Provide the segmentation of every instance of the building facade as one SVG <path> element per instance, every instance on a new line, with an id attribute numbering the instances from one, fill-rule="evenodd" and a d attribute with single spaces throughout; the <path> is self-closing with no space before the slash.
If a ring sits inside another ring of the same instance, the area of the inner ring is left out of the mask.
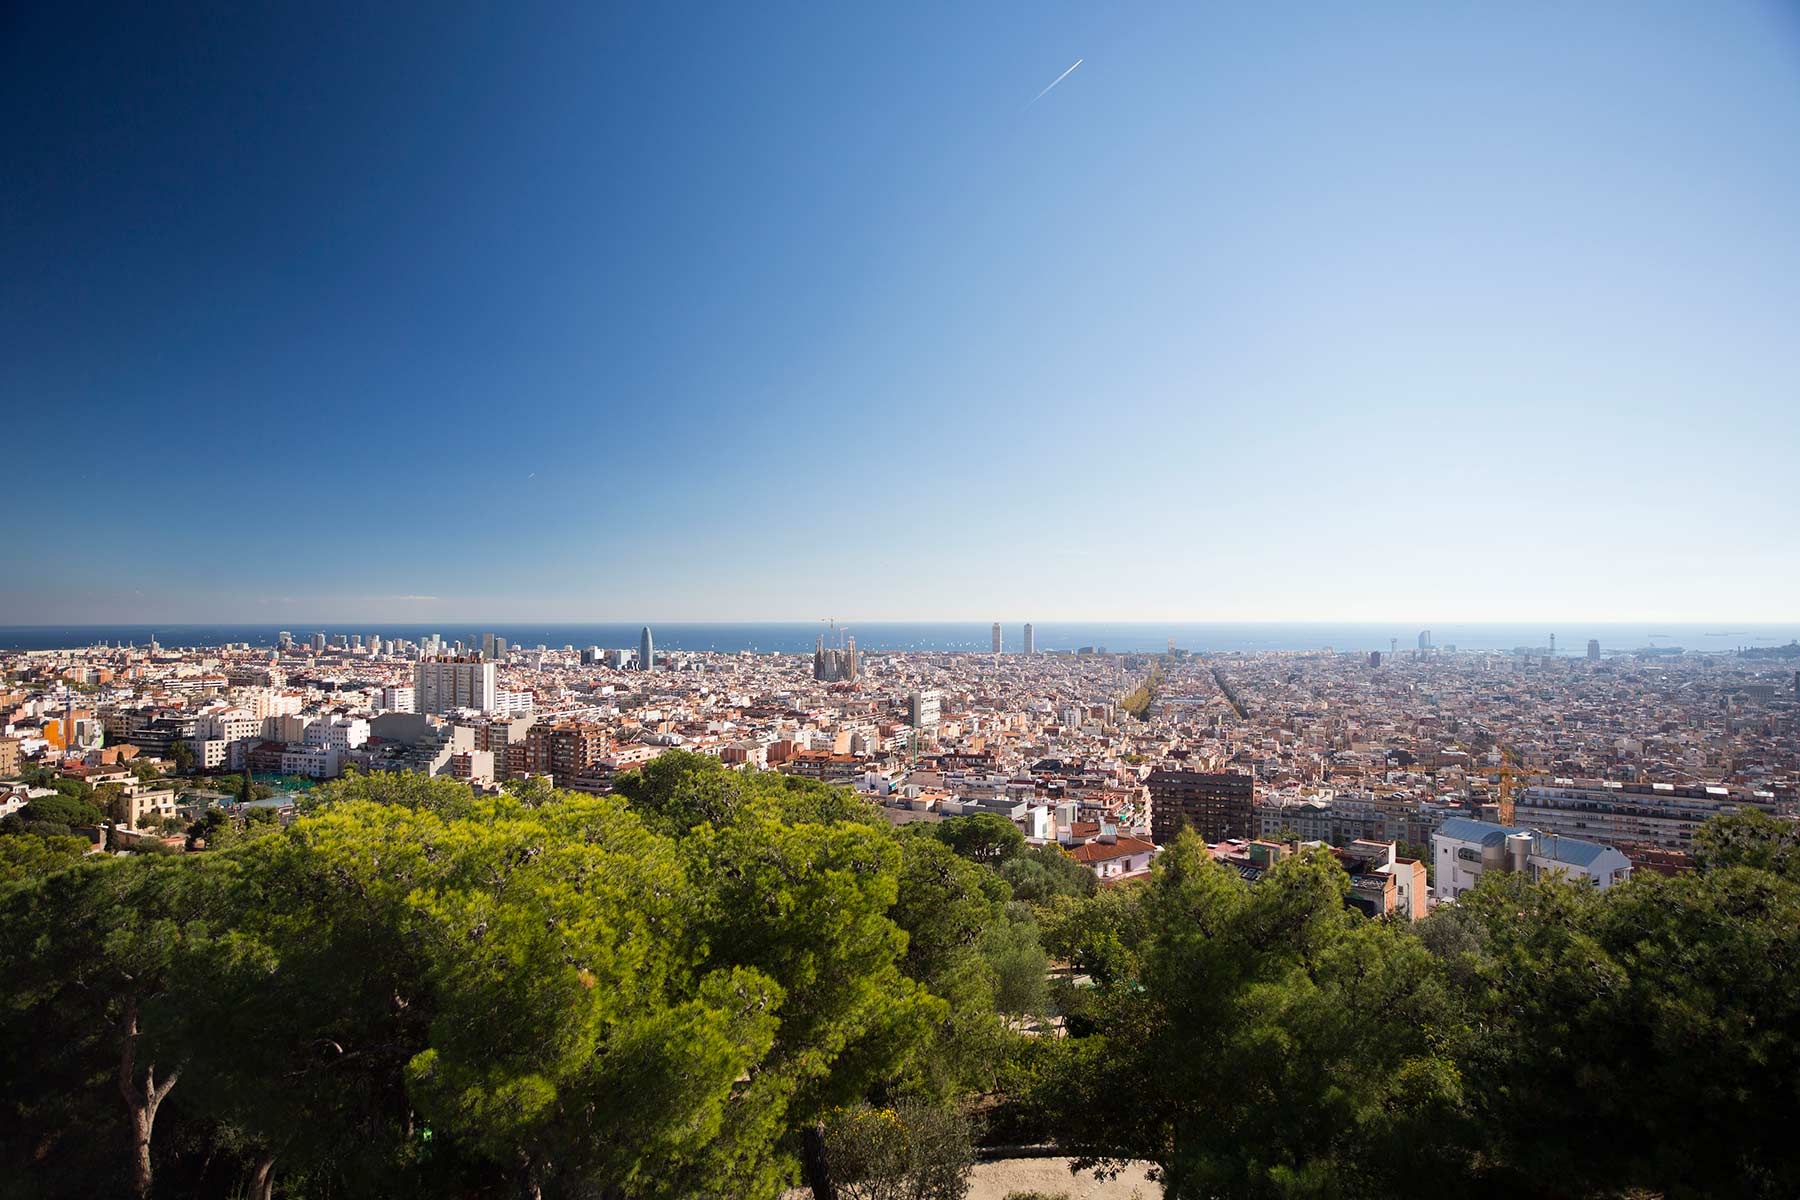
<path id="1" fill-rule="evenodd" d="M 1453 900 L 1476 886 L 1486 871 L 1514 871 L 1535 879 L 1550 875 L 1560 875 L 1605 890 L 1629 878 L 1632 863 L 1618 848 L 1518 826 L 1506 826 L 1464 818 L 1450 818 L 1433 836 L 1434 879 L 1431 892 L 1438 901 Z"/>
<path id="2" fill-rule="evenodd" d="M 1173 840 L 1183 827 L 1190 827 L 1209 843 L 1237 838 L 1246 839 L 1256 836 L 1254 777 L 1248 774 L 1202 772 L 1177 769 L 1156 769 L 1145 780 L 1150 791 L 1152 840 L 1159 846 Z"/>
<path id="3" fill-rule="evenodd" d="M 415 666 L 415 711 L 424 714 L 439 714 L 462 708 L 483 712 L 492 712 L 496 692 L 494 664 L 476 658 L 425 659 Z"/>
<path id="4" fill-rule="evenodd" d="M 1730 815 L 1753 808 L 1775 815 L 1778 806 L 1774 794 L 1718 785 L 1649 784 L 1562 780 L 1525 787 L 1515 799 L 1515 821 L 1533 829 L 1615 845 L 1626 843 L 1647 845 L 1662 849 L 1686 851 L 1700 825 L 1715 815 Z"/>

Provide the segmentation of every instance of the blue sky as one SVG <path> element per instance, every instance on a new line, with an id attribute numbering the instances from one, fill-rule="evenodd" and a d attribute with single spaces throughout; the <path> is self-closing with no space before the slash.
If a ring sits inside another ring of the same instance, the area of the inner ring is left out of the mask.
<path id="1" fill-rule="evenodd" d="M 1791 619 L 1800 607 L 1800 15 L 1785 3 L 1637 3 L 1140 5 L 289 6 L 286 12 L 41 5 L 0 14 L 0 371 L 15 533 L 0 583 L 0 621 L 773 619 L 846 612 L 858 619 Z"/>

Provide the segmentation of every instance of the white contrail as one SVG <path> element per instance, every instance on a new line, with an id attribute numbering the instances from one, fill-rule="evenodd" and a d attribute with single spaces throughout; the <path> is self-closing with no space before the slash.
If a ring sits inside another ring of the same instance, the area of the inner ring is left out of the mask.
<path id="1" fill-rule="evenodd" d="M 1079 59 L 1054 80 L 1033 99 L 1032 103 L 1036 102 L 1070 75 L 1074 70 L 1082 64 L 1084 57 Z"/>

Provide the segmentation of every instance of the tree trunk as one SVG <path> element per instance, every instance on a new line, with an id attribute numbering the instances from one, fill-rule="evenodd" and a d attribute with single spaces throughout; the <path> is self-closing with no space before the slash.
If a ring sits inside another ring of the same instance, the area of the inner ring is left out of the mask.
<path id="1" fill-rule="evenodd" d="M 272 1200 L 275 1158 L 271 1155 L 265 1157 L 258 1162 L 251 1178 L 250 1190 L 251 1200 Z"/>
<path id="2" fill-rule="evenodd" d="M 802 1134 L 802 1164 L 803 1176 L 815 1200 L 837 1200 L 837 1193 L 831 1179 L 825 1153 L 824 1135 L 822 1122 L 805 1127 Z"/>
<path id="3" fill-rule="evenodd" d="M 132 1194 L 140 1200 L 145 1200 L 150 1195 L 152 1180 L 151 1145 L 152 1123 L 144 1107 L 140 1105 L 131 1105 L 130 1118 L 132 1141 Z"/>
<path id="4" fill-rule="evenodd" d="M 537 1170 L 528 1155 L 521 1154 L 519 1179 L 521 1200 L 542 1200 L 542 1189 Z"/>
<path id="5" fill-rule="evenodd" d="M 152 1184 L 151 1138 L 158 1107 L 180 1077 L 179 1069 L 170 1073 L 162 1082 L 157 1081 L 154 1063 L 147 1066 L 140 1084 L 135 1067 L 136 1039 L 138 1035 L 136 998 L 127 1001 L 125 1016 L 121 1023 L 121 1053 L 118 1080 L 119 1088 L 127 1106 L 132 1140 L 132 1194 L 140 1200 L 148 1200 Z"/>

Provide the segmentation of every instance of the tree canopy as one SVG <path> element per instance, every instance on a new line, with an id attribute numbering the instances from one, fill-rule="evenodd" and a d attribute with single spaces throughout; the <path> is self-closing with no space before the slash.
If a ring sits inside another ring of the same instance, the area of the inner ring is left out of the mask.
<path id="1" fill-rule="evenodd" d="M 775 1197 L 804 1178 L 818 1195 L 960 1196 L 973 1136 L 1050 1140 L 1102 1168 L 1149 1159 L 1169 1196 L 1327 1197 L 1400 1192 L 1427 1178 L 1476 1194 L 1784 1197 L 1800 1191 L 1788 1140 L 1800 1099 L 1800 890 L 1792 825 L 1754 815 L 1716 820 L 1696 839 L 1697 873 L 1638 877 L 1606 892 L 1500 873 L 1417 925 L 1363 918 L 1345 905 L 1349 879 L 1326 853 L 1290 855 L 1249 885 L 1186 833 L 1161 854 L 1148 882 L 1105 887 L 1054 846 L 1026 847 L 1012 823 L 988 812 L 898 831 L 850 791 L 672 752 L 598 797 L 524 781 L 498 796 L 415 775 L 360 775 L 315 788 L 291 825 L 205 813 L 187 855 L 88 855 L 88 843 L 14 817 L 0 833 L 0 1067 L 0 1166 L 12 1195 L 332 1196 Z M 88 798 L 57 795 L 44 812 L 72 818 Z"/>

